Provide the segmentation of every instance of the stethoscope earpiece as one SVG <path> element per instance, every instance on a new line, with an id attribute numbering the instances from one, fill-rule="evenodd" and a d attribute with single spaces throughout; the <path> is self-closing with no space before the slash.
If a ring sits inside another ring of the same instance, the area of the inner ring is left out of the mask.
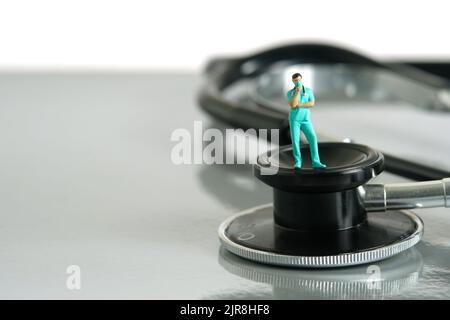
<path id="1" fill-rule="evenodd" d="M 388 258 L 410 248 L 420 241 L 423 234 L 423 222 L 416 214 L 406 209 L 442 206 L 450 206 L 450 195 L 445 192 L 450 189 L 450 179 L 415 183 L 379 185 L 365 184 L 384 170 L 384 157 L 380 152 L 363 145 L 348 143 L 319 143 L 321 159 L 327 166 L 325 170 L 312 168 L 308 144 L 302 146 L 303 167 L 299 170 L 294 170 L 294 161 L 291 146 L 285 146 L 260 155 L 254 167 L 254 175 L 260 180 L 272 187 L 274 196 L 273 203 L 253 208 L 232 216 L 222 223 L 219 229 L 219 238 L 226 249 L 237 255 L 254 261 L 275 265 L 298 267 L 340 267 L 368 263 Z"/>

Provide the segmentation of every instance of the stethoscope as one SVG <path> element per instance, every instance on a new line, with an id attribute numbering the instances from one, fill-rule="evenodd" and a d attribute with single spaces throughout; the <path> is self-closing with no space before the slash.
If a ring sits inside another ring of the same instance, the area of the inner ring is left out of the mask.
<path id="1" fill-rule="evenodd" d="M 382 70 L 390 73 L 404 99 L 419 99 L 425 107 L 450 111 L 450 102 L 447 95 L 447 83 L 443 80 L 409 68 L 384 65 L 350 51 L 331 46 L 312 44 L 300 44 L 276 48 L 246 57 L 215 59 L 208 63 L 205 69 L 205 80 L 198 96 L 201 107 L 214 116 L 240 128 L 280 128 L 280 147 L 260 155 L 253 167 L 255 177 L 273 188 L 273 203 L 252 208 L 228 218 L 219 226 L 219 238 L 224 248 L 241 257 L 262 263 L 282 266 L 319 268 L 358 265 L 386 259 L 410 248 L 421 240 L 424 228 L 422 220 L 409 209 L 432 207 L 450 207 L 450 177 L 450 172 L 429 167 L 382 153 L 367 146 L 355 143 L 333 142 L 319 143 L 321 158 L 328 166 L 326 170 L 313 170 L 306 145 L 301 145 L 304 164 L 301 170 L 294 170 L 285 103 L 280 98 L 283 87 L 277 86 L 284 69 L 299 63 L 318 63 L 323 67 L 329 67 L 347 65 L 352 67 L 350 73 L 361 81 L 362 88 L 370 88 L 371 80 L 364 71 L 362 75 L 357 73 L 359 69 Z M 367 184 L 367 182 L 385 170 L 416 180 L 439 179 L 439 180 L 394 184 Z M 390 93 L 377 92 L 376 99 L 390 99 Z M 355 91 L 372 98 L 368 90 L 359 89 Z M 408 93 L 408 85 L 414 86 L 414 92 Z M 272 169 L 275 174 L 262 174 Z M 340 98 L 334 91 L 333 97 Z"/>
<path id="2" fill-rule="evenodd" d="M 320 95 L 321 104 L 327 101 L 366 101 L 381 102 L 399 99 L 430 110 L 450 111 L 450 86 L 448 80 L 406 65 L 381 63 L 349 50 L 324 44 L 296 44 L 271 49 L 243 57 L 218 57 L 207 62 L 204 69 L 203 79 L 197 98 L 202 109 L 216 118 L 237 128 L 280 129 L 280 145 L 291 144 L 288 119 L 288 111 L 284 100 L 286 75 L 291 76 L 291 70 L 310 68 L 320 87 L 314 86 L 315 93 Z M 450 176 L 450 171 L 424 165 L 384 152 L 386 170 L 413 180 L 422 180 L 439 179 Z"/>

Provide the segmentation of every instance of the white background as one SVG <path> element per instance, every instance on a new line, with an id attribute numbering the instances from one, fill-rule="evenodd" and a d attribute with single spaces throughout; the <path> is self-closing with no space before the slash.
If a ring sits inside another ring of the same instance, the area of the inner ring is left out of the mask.
<path id="1" fill-rule="evenodd" d="M 24 0 L 0 1 L 0 69 L 54 68 L 135 69 L 176 69 L 197 70 L 209 56 L 220 54 L 241 54 L 259 50 L 273 45 L 306 40 L 330 41 L 352 48 L 376 58 L 406 58 L 410 57 L 442 59 L 450 57 L 450 43 L 448 39 L 450 2 L 430 0 L 424 1 L 325 1 L 311 0 L 283 1 L 245 1 L 241 0 L 213 1 L 148 1 L 80 0 L 74 1 L 52 0 L 28 1 Z"/>

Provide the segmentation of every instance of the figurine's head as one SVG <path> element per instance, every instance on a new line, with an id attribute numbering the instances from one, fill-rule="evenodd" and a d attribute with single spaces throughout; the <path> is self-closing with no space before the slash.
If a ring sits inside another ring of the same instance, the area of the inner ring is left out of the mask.
<path id="1" fill-rule="evenodd" d="M 302 75 L 299 73 L 294 73 L 292 76 L 292 80 L 296 87 L 301 87 L 302 85 Z"/>

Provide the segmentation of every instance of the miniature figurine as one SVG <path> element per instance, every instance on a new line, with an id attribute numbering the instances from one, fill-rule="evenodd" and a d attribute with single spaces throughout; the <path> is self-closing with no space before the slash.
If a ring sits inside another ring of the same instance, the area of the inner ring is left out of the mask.
<path id="1" fill-rule="evenodd" d="M 295 161 L 295 169 L 300 169 L 302 165 L 302 161 L 300 147 L 300 139 L 301 131 L 303 131 L 309 143 L 313 168 L 318 169 L 326 168 L 326 165 L 321 163 L 319 155 L 317 139 L 310 117 L 310 110 L 308 109 L 315 105 L 315 98 L 312 89 L 302 85 L 302 76 L 299 72 L 292 75 L 292 80 L 295 86 L 295 87 L 287 92 L 287 98 L 290 106 L 289 119 L 293 153 Z"/>

